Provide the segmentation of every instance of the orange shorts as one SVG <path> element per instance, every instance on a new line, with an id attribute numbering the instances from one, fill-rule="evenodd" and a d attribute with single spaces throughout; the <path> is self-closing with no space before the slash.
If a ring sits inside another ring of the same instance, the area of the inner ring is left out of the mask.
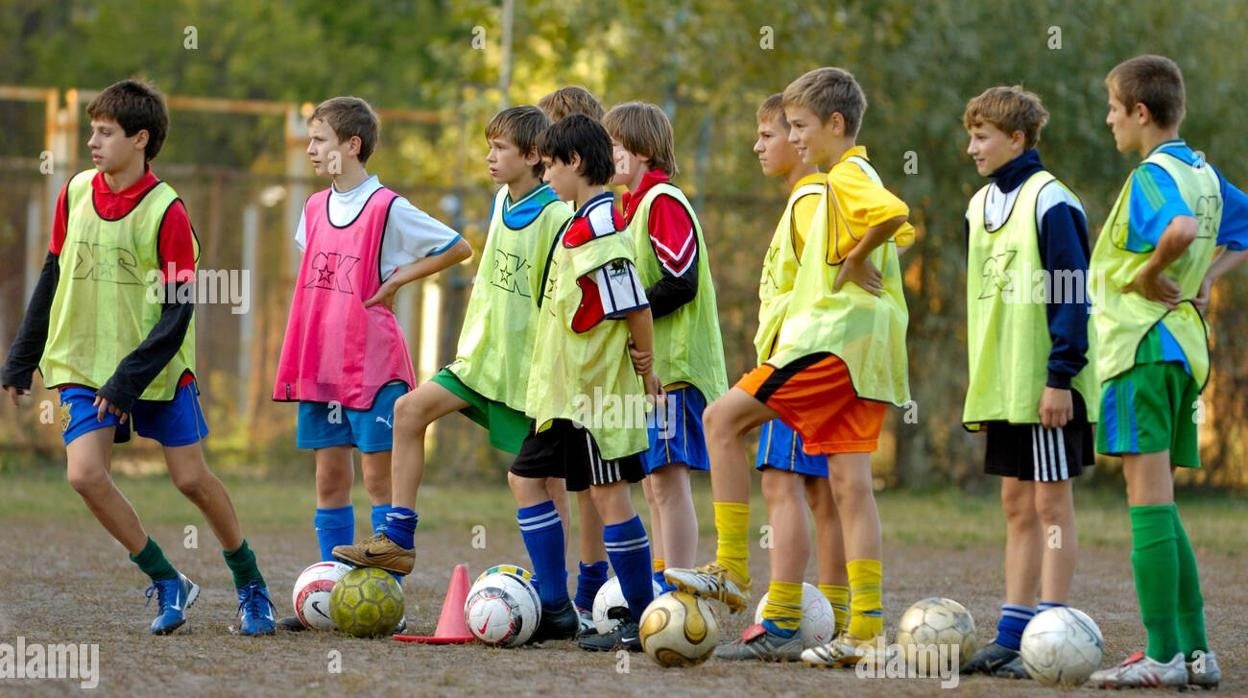
<path id="1" fill-rule="evenodd" d="M 801 435 L 806 454 L 869 453 L 876 450 L 888 404 L 883 402 L 861 399 L 854 390 L 847 366 L 839 357 L 831 354 L 815 354 L 801 358 L 782 368 L 764 364 L 745 374 L 735 385 L 768 406 Z"/>

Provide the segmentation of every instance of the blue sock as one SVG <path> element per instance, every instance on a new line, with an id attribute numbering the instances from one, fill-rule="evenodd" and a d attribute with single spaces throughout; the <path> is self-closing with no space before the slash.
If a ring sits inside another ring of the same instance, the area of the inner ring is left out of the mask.
<path id="1" fill-rule="evenodd" d="M 322 561 L 330 561 L 334 560 L 331 550 L 338 545 L 350 545 L 354 543 L 354 509 L 351 504 L 343 507 L 333 508 L 318 508 L 314 517 L 314 525 L 316 532 Z"/>
<path id="2" fill-rule="evenodd" d="M 1022 634 L 1029 621 L 1034 617 L 1036 610 L 1028 606 L 1009 604 L 1002 604 L 1001 609 L 1001 615 L 997 628 L 996 643 L 1014 651 L 1018 651 L 1020 647 Z"/>
<path id="3" fill-rule="evenodd" d="M 418 514 L 410 509 L 402 507 L 391 507 L 385 518 L 384 531 L 389 539 L 397 545 L 410 551 L 414 546 L 414 533 L 418 523 Z"/>
<path id="4" fill-rule="evenodd" d="M 1066 604 L 1062 603 L 1054 602 L 1040 602 L 1036 610 L 1037 614 L 1053 608 L 1059 608 L 1066 607 Z"/>
<path id="5" fill-rule="evenodd" d="M 552 501 L 548 500 L 534 506 L 518 508 L 517 520 L 523 540 L 533 566 L 534 575 L 543 580 L 538 591 L 544 609 L 558 609 L 569 602 L 562 521 Z"/>
<path id="6" fill-rule="evenodd" d="M 370 515 L 371 522 L 374 534 L 384 531 L 387 520 L 387 514 L 392 508 L 390 504 L 382 504 L 380 505 L 372 505 Z"/>
<path id="7" fill-rule="evenodd" d="M 661 589 L 661 593 L 667 593 L 676 590 L 676 587 L 668 583 L 665 578 L 663 571 L 652 572 L 652 577 L 655 583 L 657 583 Z"/>
<path id="8" fill-rule="evenodd" d="M 612 567 L 620 581 L 621 590 L 634 619 L 639 622 L 644 609 L 653 601 L 652 569 L 651 550 L 645 529 L 639 517 L 635 516 L 628 521 L 604 526 L 604 542 Z"/>
<path id="9" fill-rule="evenodd" d="M 604 560 L 587 565 L 583 562 L 579 563 L 579 572 L 577 582 L 577 589 L 574 602 L 577 607 L 583 609 L 592 609 L 594 601 L 598 591 L 608 579 L 608 562 Z"/>
<path id="10" fill-rule="evenodd" d="M 780 636 L 784 638 L 791 638 L 797 633 L 800 628 L 788 629 L 780 628 L 770 620 L 765 619 L 760 623 L 769 633 Z"/>

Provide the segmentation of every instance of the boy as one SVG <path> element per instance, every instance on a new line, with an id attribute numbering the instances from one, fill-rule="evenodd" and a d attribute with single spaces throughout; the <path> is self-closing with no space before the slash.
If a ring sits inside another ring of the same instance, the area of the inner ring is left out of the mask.
<path id="1" fill-rule="evenodd" d="M 541 137 L 537 145 L 546 169 L 545 178 L 559 198 L 577 203 L 576 215 L 560 232 L 542 272 L 545 283 L 536 325 L 536 343 L 543 351 L 535 352 L 525 405 L 535 424 L 510 470 L 509 483 L 518 504 L 517 518 L 536 574 L 542 580 L 558 579 L 565 569 L 565 553 L 560 528 L 547 523 L 557 515 L 542 480 L 548 477 L 566 478 L 568 491 L 588 490 L 604 525 L 604 544 L 630 610 L 611 633 L 584 637 L 579 643 L 584 650 L 641 650 L 638 632 L 640 615 L 653 598 L 649 545 L 645 530 L 630 501 L 629 484 L 645 477 L 639 455 L 648 445 L 644 422 L 604 428 L 604 415 L 592 405 L 615 399 L 627 406 L 661 394 L 659 380 L 650 367 L 640 381 L 629 357 L 630 341 L 646 364 L 651 362 L 652 328 L 649 308 L 632 263 L 632 244 L 605 188 L 613 173 L 611 145 L 603 126 L 588 116 L 575 114 L 555 123 Z M 565 587 L 544 582 L 539 589 L 543 609 L 536 640 L 551 639 L 549 618 L 571 617 L 573 630 L 577 619 Z"/>
<path id="2" fill-rule="evenodd" d="M 1185 109 L 1184 83 L 1179 67 L 1167 57 L 1143 54 L 1117 65 L 1106 78 L 1110 109 L 1106 118 L 1119 152 L 1137 152 L 1142 158 L 1112 208 L 1091 257 L 1093 296 L 1098 304 L 1094 320 L 1103 422 L 1097 436 L 1097 452 L 1122 456 L 1133 538 L 1132 565 L 1142 618 L 1148 639 L 1146 651 L 1133 653 L 1120 665 L 1094 673 L 1089 682 L 1100 687 L 1186 686 L 1217 687 L 1221 672 L 1205 635 L 1203 605 L 1196 559 L 1173 499 L 1173 467 L 1200 467 L 1197 444 L 1199 396 L 1209 374 L 1209 351 L 1203 319 L 1194 305 L 1198 296 L 1207 296 L 1208 286 L 1242 257 L 1248 242 L 1248 200 L 1178 136 Z M 1212 262 L 1216 247 L 1225 245 L 1236 251 Z"/>
<path id="3" fill-rule="evenodd" d="M 972 197 L 966 215 L 968 248 L 967 319 L 969 383 L 962 421 L 969 431 L 987 431 L 986 473 L 1001 477 L 1001 498 L 1007 525 L 1005 564 L 1006 592 L 995 639 L 980 650 L 961 668 L 963 674 L 983 673 L 1012 678 L 1029 678 L 1018 652 L 1024 627 L 1036 613 L 1067 604 L 1077 556 L 1072 484 L 1083 468 L 1094 465 L 1092 437 L 1099 397 L 1093 367 L 1089 363 L 1087 276 L 1089 255 L 1086 216 L 1077 197 L 1044 168 L 1035 147 L 1049 115 L 1036 95 L 1019 87 L 992 87 L 968 102 L 963 119 L 977 171 L 992 180 Z M 1047 298 L 1032 298 L 1037 275 L 1046 280 Z"/>
<path id="4" fill-rule="evenodd" d="M 717 508 L 732 508 L 717 520 L 717 561 L 696 570 L 668 570 L 668 580 L 682 589 L 724 600 L 734 610 L 745 608 L 749 579 L 745 553 L 748 522 L 748 469 L 744 459 L 744 434 L 778 416 L 802 435 L 806 453 L 829 455 L 829 480 L 843 530 L 850 591 L 850 621 L 845 631 L 826 645 L 805 650 L 800 658 L 813 666 L 854 666 L 861 658 L 874 658 L 873 645 L 882 636 L 880 524 L 873 494 L 870 455 L 877 445 L 887 404 L 904 404 L 909 398 L 904 340 L 908 314 L 902 290 L 895 235 L 908 243 L 914 232 L 906 222 L 909 207 L 884 187 L 855 139 L 867 104 L 864 94 L 850 72 L 827 66 L 808 72 L 785 88 L 783 106 L 790 128 L 789 138 L 805 162 L 828 169 L 827 184 L 813 219 L 774 352 L 768 362 L 749 372 L 727 394 L 708 409 L 707 428 L 712 450 L 712 482 Z M 777 647 L 784 638 L 768 636 L 765 641 Z"/>
<path id="5" fill-rule="evenodd" d="M 654 540 L 656 581 L 665 586 L 662 572 L 665 566 L 690 567 L 695 561 L 698 537 L 697 520 L 690 490 L 689 471 L 710 469 L 702 420 L 707 402 L 720 396 L 727 388 L 724 358 L 708 252 L 698 220 L 682 191 L 670 182 L 677 172 L 671 122 L 657 105 L 632 101 L 612 108 L 602 121 L 612 139 L 615 167 L 614 183 L 628 187 L 622 199 L 625 221 L 637 252 L 638 269 L 655 321 L 655 372 L 665 380 L 665 405 L 656 414 L 651 427 L 650 447 L 642 460 L 648 475 L 643 485 L 650 508 Z"/>
<path id="6" fill-rule="evenodd" d="M 831 491 L 827 484 L 827 457 L 805 454 L 800 435 L 778 418 L 763 424 L 756 465 L 763 475 L 763 491 L 776 544 L 770 556 L 771 577 L 761 625 L 750 625 L 739 640 L 716 648 L 716 656 L 722 659 L 799 660 L 803 645 L 798 630 L 802 617 L 802 579 L 810 550 L 802 489 L 815 515 L 820 588 L 833 606 L 838 634 L 848 620 L 848 592 L 842 536 Z M 784 116 L 782 94 L 768 96 L 757 112 L 757 139 L 754 148 L 765 176 L 784 178 L 790 196 L 765 257 L 759 286 L 760 306 L 755 345 L 760 365 L 771 356 L 792 290 L 793 279 L 826 178 L 813 164 L 804 163 L 788 139 L 789 125 Z M 768 637 L 785 638 L 777 647 L 767 643 Z"/>
<path id="7" fill-rule="evenodd" d="M 176 487 L 201 510 L 220 542 L 237 590 L 241 623 L 231 630 L 247 636 L 274 633 L 274 614 L 267 587 L 241 529 L 227 490 L 206 465 L 201 444 L 207 433 L 194 376 L 195 336 L 192 293 L 185 287 L 194 283 L 198 245 L 185 207 L 173 189 L 149 170 L 167 135 L 168 117 L 164 98 L 152 84 L 125 79 L 106 88 L 86 108 L 91 121 L 90 149 L 95 168 L 74 175 L 59 194 L 48 257 L 0 379 L 13 401 L 29 393 L 36 366 L 46 387 L 59 389 L 61 428 L 66 450 L 68 480 L 103 527 L 128 550 L 131 559 L 152 581 L 146 597 L 157 596 L 157 614 L 149 629 L 155 635 L 170 634 L 185 623 L 185 610 L 196 601 L 201 588 L 174 568 L 155 541 L 148 536 L 133 507 L 110 477 L 112 444 L 129 441 L 131 429 L 162 444 L 167 469 Z M 65 274 L 61 267 L 61 255 L 68 255 Z"/>
<path id="8" fill-rule="evenodd" d="M 580 557 L 576 591 L 573 601 L 580 619 L 580 635 L 591 635 L 597 632 L 592 616 L 593 603 L 597 593 L 608 579 L 608 564 L 606 551 L 602 542 L 603 524 L 592 504 L 588 491 L 577 492 L 577 506 L 579 522 L 578 535 Z M 538 100 L 538 107 L 548 116 L 552 123 L 572 114 L 583 114 L 600 123 L 605 111 L 601 103 L 590 91 L 581 86 L 573 85 L 560 88 Z"/>
<path id="9" fill-rule="evenodd" d="M 534 106 L 516 106 L 497 113 L 484 130 L 489 149 L 486 160 L 490 176 L 500 187 L 494 198 L 486 240 L 466 310 L 455 360 L 418 388 L 399 399 L 395 407 L 395 442 L 392 481 L 394 508 L 387 517 L 384 531 L 357 545 L 341 545 L 332 552 L 336 558 L 352 564 L 374 566 L 404 575 L 411 573 L 415 559 L 414 536 L 419 519 L 415 507 L 424 468 L 424 444 L 427 428 L 435 421 L 458 410 L 486 429 L 491 446 L 515 455 L 532 425 L 523 411 L 532 358 L 537 302 L 541 292 L 541 272 L 558 230 L 571 216 L 571 212 L 540 179 L 543 171 L 535 143 L 550 121 Z M 558 503 L 567 501 L 560 481 L 549 481 L 559 486 L 550 495 Z M 558 586 L 567 574 L 548 582 Z"/>
<path id="10" fill-rule="evenodd" d="M 331 176 L 331 187 L 311 196 L 306 203 L 294 238 L 303 255 L 297 279 L 272 399 L 299 402 L 296 443 L 299 448 L 315 450 L 317 504 L 314 523 L 322 560 L 331 560 L 333 547 L 353 542 L 355 520 L 350 494 L 353 477 L 353 449 L 360 450 L 364 483 L 372 503 L 372 530 L 382 527 L 391 502 L 390 454 L 395 401 L 415 384 L 409 349 L 392 307 L 396 292 L 403 286 L 468 258 L 472 251 L 465 240 L 368 174 L 365 167 L 378 142 L 379 120 L 370 105 L 357 97 L 334 97 L 319 104 L 309 118 L 308 155 L 317 176 Z M 294 617 L 282 620 L 283 628 L 297 630 L 303 627 Z"/>

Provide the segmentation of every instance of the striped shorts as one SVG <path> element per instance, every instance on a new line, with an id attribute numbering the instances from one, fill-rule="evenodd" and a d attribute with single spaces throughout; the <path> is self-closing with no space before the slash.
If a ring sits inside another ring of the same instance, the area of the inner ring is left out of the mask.
<path id="1" fill-rule="evenodd" d="M 1056 482 L 1070 479 L 1079 475 L 1085 467 L 1093 466 L 1095 459 L 1093 426 L 1087 422 L 1086 406 L 1077 392 L 1073 392 L 1074 416 L 1063 428 L 1046 428 L 1039 424 L 1013 424 L 1002 422 L 987 423 L 987 447 L 985 457 L 985 470 L 987 474 L 1015 478 L 1025 481 Z"/>
<path id="2" fill-rule="evenodd" d="M 510 472 L 520 477 L 537 478 L 560 478 L 566 480 L 566 490 L 574 492 L 584 491 L 592 486 L 608 485 L 623 481 L 634 483 L 643 479 L 645 475 L 639 453 L 612 460 L 604 460 L 590 432 L 567 419 L 555 419 L 546 430 L 538 432 L 531 431 L 520 447 L 520 451 L 510 467 Z"/>

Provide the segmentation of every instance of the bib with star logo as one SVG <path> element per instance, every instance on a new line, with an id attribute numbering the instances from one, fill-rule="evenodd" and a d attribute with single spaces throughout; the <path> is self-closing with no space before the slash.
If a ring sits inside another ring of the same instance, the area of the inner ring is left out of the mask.
<path id="1" fill-rule="evenodd" d="M 826 174 L 814 173 L 801 179 L 790 195 L 784 211 L 777 225 L 764 262 L 759 285 L 759 326 L 754 339 L 759 364 L 766 362 L 771 355 L 783 321 L 799 263 L 796 241 L 796 225 L 793 219 L 797 202 L 805 196 L 821 196 Z"/>
<path id="2" fill-rule="evenodd" d="M 966 211 L 969 229 L 967 268 L 967 334 L 969 381 L 962 422 L 969 430 L 978 430 L 984 421 L 1004 421 L 1017 424 L 1039 424 L 1039 406 L 1048 377 L 1048 361 L 1052 346 L 1047 323 L 1048 293 L 1061 290 L 1047 276 L 1040 256 L 1036 209 L 1040 193 L 1046 185 L 1063 186 L 1050 172 L 1040 171 L 1030 177 L 1020 188 L 1003 222 L 987 222 L 985 213 L 990 185 L 983 186 L 973 197 Z M 1089 331 L 1088 363 L 1071 383 L 1084 399 L 1090 423 L 1098 421 L 1099 389 L 1095 376 L 1095 339 Z M 1066 286 L 1079 286 L 1079 278 Z"/>
<path id="3" fill-rule="evenodd" d="M 379 390 L 388 383 L 399 381 L 411 388 L 415 386 L 414 370 L 405 338 L 393 311 L 382 303 L 365 308 L 363 304 L 381 288 L 380 251 L 390 209 L 399 195 L 383 186 L 372 194 L 355 219 L 341 228 L 332 223 L 328 211 L 330 188 L 310 196 L 304 210 L 307 240 L 296 283 L 273 394 L 273 400 L 333 403 L 356 410 L 370 409 Z"/>
<path id="4" fill-rule="evenodd" d="M 67 187 L 66 237 L 60 258 L 61 270 L 50 313 L 49 334 L 40 367 L 46 387 L 75 384 L 99 389 L 111 377 L 123 359 L 144 341 L 159 320 L 163 304 L 150 300 L 151 275 L 161 269 L 158 248 L 160 225 L 169 207 L 179 198 L 173 188 L 163 181 L 152 187 L 130 213 L 117 220 L 106 220 L 95 211 L 91 183 L 96 172 L 93 168 L 73 176 Z M 193 318 L 178 352 L 140 395 L 141 400 L 171 401 L 183 372 L 193 369 L 195 358 L 195 326 Z M 198 257 L 198 241 L 193 242 Z"/>

